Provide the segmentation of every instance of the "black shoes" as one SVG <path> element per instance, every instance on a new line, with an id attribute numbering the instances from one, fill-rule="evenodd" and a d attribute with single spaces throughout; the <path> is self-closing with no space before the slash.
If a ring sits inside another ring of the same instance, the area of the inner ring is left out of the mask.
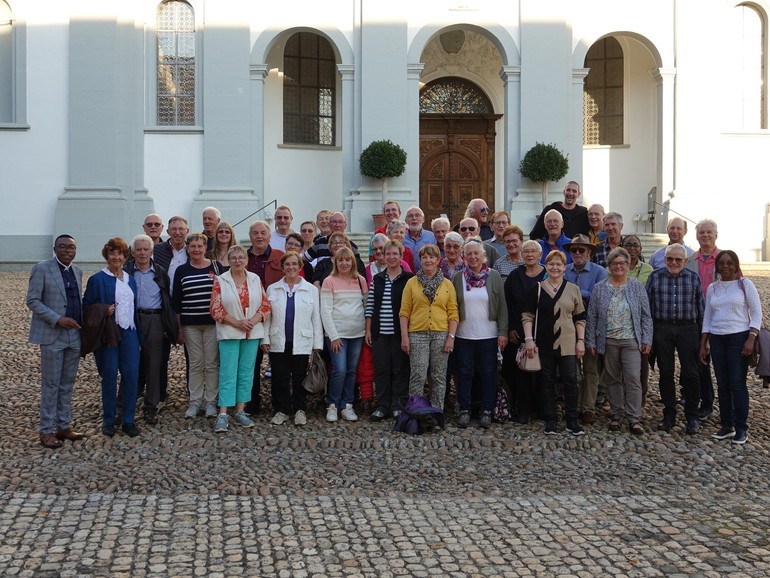
<path id="1" fill-rule="evenodd" d="M 370 416 L 369 420 L 372 422 L 379 422 L 385 419 L 385 412 L 380 409 L 376 409 Z"/>
<path id="2" fill-rule="evenodd" d="M 140 431 L 138 427 L 133 423 L 122 423 L 122 429 L 123 433 L 124 433 L 130 437 L 135 437 L 140 435 Z"/>
<path id="3" fill-rule="evenodd" d="M 694 435 L 698 433 L 700 428 L 697 419 L 692 419 L 687 422 L 686 430 L 686 434 L 690 435 Z"/>
<path id="4" fill-rule="evenodd" d="M 102 428 L 102 432 L 105 436 L 112 437 L 116 434 L 116 429 L 114 423 L 109 425 L 103 425 Z"/>

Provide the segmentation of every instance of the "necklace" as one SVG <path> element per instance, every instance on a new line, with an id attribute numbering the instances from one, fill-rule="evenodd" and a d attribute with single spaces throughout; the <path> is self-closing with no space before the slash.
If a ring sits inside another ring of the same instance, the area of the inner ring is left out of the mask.
<path id="1" fill-rule="evenodd" d="M 548 283 L 551 287 L 553 292 L 556 293 L 559 289 L 562 283 L 561 282 L 557 285 L 555 286 L 554 287 L 549 278 Z"/>

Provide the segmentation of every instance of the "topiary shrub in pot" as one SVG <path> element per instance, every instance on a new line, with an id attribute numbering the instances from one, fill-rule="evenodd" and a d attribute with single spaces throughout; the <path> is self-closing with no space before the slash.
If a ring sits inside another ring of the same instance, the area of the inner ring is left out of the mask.
<path id="1" fill-rule="evenodd" d="M 519 171 L 521 175 L 531 180 L 542 184 L 542 192 L 543 206 L 547 206 L 548 182 L 553 181 L 558 181 L 565 177 L 569 169 L 568 158 L 553 144 L 548 144 L 537 142 L 524 156 L 520 164 Z"/>

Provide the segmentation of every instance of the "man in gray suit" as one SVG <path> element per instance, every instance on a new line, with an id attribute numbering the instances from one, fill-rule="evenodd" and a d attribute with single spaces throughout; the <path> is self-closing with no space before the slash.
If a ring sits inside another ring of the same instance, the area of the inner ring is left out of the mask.
<path id="1" fill-rule="evenodd" d="M 40 442 L 44 447 L 53 449 L 61 447 L 63 440 L 80 440 L 85 436 L 71 430 L 71 400 L 78 367 L 81 347 L 80 328 L 82 317 L 82 270 L 72 263 L 76 253 L 76 241 L 71 235 L 63 234 L 56 238 L 54 246 L 55 258 L 38 264 L 32 268 L 26 304 L 33 313 L 30 328 L 29 343 L 40 344 L 41 356 Z"/>

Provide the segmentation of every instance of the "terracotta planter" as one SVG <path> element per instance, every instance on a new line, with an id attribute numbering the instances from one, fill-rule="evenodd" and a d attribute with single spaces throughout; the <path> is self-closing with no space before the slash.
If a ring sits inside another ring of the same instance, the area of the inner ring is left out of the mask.
<path id="1" fill-rule="evenodd" d="M 381 228 L 386 225 L 386 219 L 384 214 L 372 214 L 374 225 L 374 229 L 375 231 Z"/>

